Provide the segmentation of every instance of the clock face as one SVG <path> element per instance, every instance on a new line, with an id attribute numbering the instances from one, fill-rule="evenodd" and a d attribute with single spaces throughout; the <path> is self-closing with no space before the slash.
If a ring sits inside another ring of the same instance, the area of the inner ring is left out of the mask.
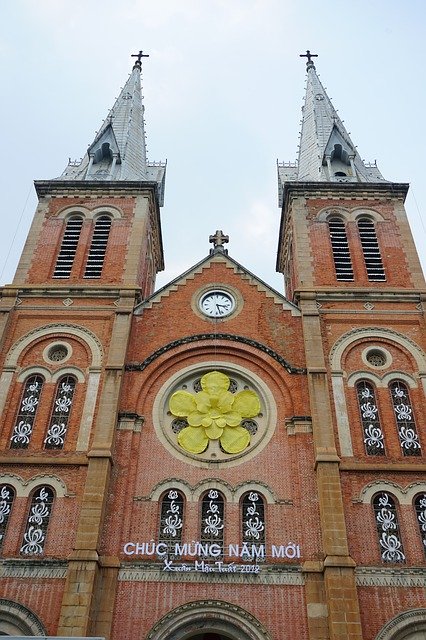
<path id="1" fill-rule="evenodd" d="M 235 307 L 235 301 L 232 295 L 227 292 L 218 290 L 214 290 L 206 293 L 201 297 L 199 304 L 200 309 L 206 316 L 214 318 L 219 318 L 227 316 L 232 313 Z"/>

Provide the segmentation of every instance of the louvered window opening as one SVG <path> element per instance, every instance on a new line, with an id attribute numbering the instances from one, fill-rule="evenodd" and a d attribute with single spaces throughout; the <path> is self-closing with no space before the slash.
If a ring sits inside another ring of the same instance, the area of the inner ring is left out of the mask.
<path id="1" fill-rule="evenodd" d="M 111 225 L 111 219 L 107 216 L 101 216 L 96 221 L 91 244 L 87 260 L 84 278 L 99 278 L 101 275 L 104 262 Z"/>
<path id="2" fill-rule="evenodd" d="M 59 381 L 56 392 L 55 397 L 52 414 L 46 436 L 44 442 L 46 449 L 61 449 L 64 447 L 66 432 L 67 434 L 69 420 L 76 383 L 74 376 L 66 376 Z"/>
<path id="3" fill-rule="evenodd" d="M 0 485 L 0 551 L 3 545 L 8 523 L 14 500 L 15 496 L 15 491 L 13 487 L 9 485 Z"/>
<path id="4" fill-rule="evenodd" d="M 358 221 L 358 226 L 367 274 L 370 281 L 385 281 L 386 279 L 374 224 L 371 220 L 363 218 Z"/>
<path id="5" fill-rule="evenodd" d="M 399 528 L 397 513 L 395 504 L 393 498 L 386 492 L 381 492 L 375 496 L 373 503 L 376 525 L 382 561 L 386 563 L 405 563 L 405 556 Z"/>
<path id="6" fill-rule="evenodd" d="M 383 432 L 381 427 L 375 391 L 373 385 L 365 381 L 360 381 L 357 385 L 357 396 L 363 432 L 363 438 L 366 454 L 376 456 L 385 455 L 384 439 Z"/>
<path id="7" fill-rule="evenodd" d="M 159 542 L 167 546 L 167 551 L 165 555 L 170 559 L 176 559 L 180 556 L 175 554 L 176 547 L 176 543 L 180 543 L 182 539 L 184 500 L 183 495 L 178 491 L 174 489 L 170 489 L 163 499 L 161 505 L 160 529 L 159 534 Z"/>
<path id="8" fill-rule="evenodd" d="M 21 399 L 20 407 L 11 438 L 11 448 L 18 449 L 24 449 L 28 447 L 32 433 L 44 380 L 41 376 L 38 375 L 29 377 L 25 384 Z"/>
<path id="9" fill-rule="evenodd" d="M 56 278 L 67 278 L 70 276 L 76 253 L 80 236 L 83 221 L 83 217 L 75 216 L 68 220 L 64 234 L 59 254 L 58 255 L 53 277 Z"/>
<path id="10" fill-rule="evenodd" d="M 221 551 L 219 555 L 216 556 L 216 560 L 223 558 L 224 536 L 224 500 L 221 494 L 216 489 L 212 489 L 203 497 L 202 504 L 202 510 L 201 533 L 200 540 L 203 545 L 210 545 L 214 544 L 219 546 Z"/>
<path id="11" fill-rule="evenodd" d="M 25 532 L 22 545 L 20 550 L 20 554 L 25 556 L 32 555 L 42 555 L 46 540 L 47 531 L 51 515 L 54 497 L 54 491 L 49 487 L 43 486 L 34 493 L 32 499 Z"/>
<path id="12" fill-rule="evenodd" d="M 426 557 L 426 494 L 424 493 L 417 496 L 414 501 L 414 505 L 420 534 L 422 542 L 423 552 Z"/>
<path id="13" fill-rule="evenodd" d="M 407 386 L 402 381 L 394 381 L 389 385 L 400 444 L 404 456 L 421 456 L 421 449 L 411 403 Z"/>
<path id="14" fill-rule="evenodd" d="M 347 237 L 345 226 L 345 224 L 340 218 L 333 218 L 328 221 L 332 249 L 336 275 L 336 279 L 340 281 L 353 281 L 354 277 L 352 264 Z"/>

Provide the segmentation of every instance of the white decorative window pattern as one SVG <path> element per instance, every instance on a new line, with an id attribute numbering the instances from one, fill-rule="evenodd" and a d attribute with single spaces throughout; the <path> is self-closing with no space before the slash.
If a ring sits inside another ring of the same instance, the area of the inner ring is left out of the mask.
<path id="1" fill-rule="evenodd" d="M 51 418 L 44 442 L 46 449 L 62 449 L 64 445 L 74 393 L 76 384 L 76 379 L 72 376 L 66 376 L 58 382 Z"/>
<path id="2" fill-rule="evenodd" d="M 385 453 L 383 432 L 381 426 L 375 392 L 373 385 L 365 381 L 361 381 L 356 385 L 358 404 L 360 413 L 363 432 L 363 438 L 365 449 L 367 455 L 384 455 Z"/>
<path id="3" fill-rule="evenodd" d="M 251 491 L 244 496 L 242 502 L 242 537 L 243 543 L 259 545 L 265 545 L 265 512 L 264 501 L 261 495 L 255 491 Z"/>
<path id="4" fill-rule="evenodd" d="M 167 554 L 169 558 L 174 559 L 174 551 L 176 543 L 181 542 L 183 529 L 184 501 L 183 495 L 175 489 L 170 489 L 161 501 L 161 512 L 160 521 L 159 542 L 164 543 L 167 547 Z"/>
<path id="5" fill-rule="evenodd" d="M 353 281 L 354 276 L 346 230 L 344 221 L 337 217 L 333 217 L 328 221 L 331 244 L 336 274 L 336 279 L 340 281 Z"/>
<path id="6" fill-rule="evenodd" d="M 394 381 L 389 385 L 400 444 L 404 456 L 421 456 L 421 448 L 418 436 L 411 403 L 407 386 L 402 381 Z"/>
<path id="7" fill-rule="evenodd" d="M 380 548 L 382 561 L 389 563 L 401 563 L 405 562 L 405 556 L 399 530 L 396 507 L 393 498 L 386 492 L 381 492 L 374 497 L 373 501 L 373 505 Z"/>
<path id="8" fill-rule="evenodd" d="M 68 220 L 65 230 L 60 250 L 57 259 L 53 276 L 55 278 L 67 278 L 70 276 L 77 249 L 83 222 L 83 218 L 80 216 L 71 216 Z"/>
<path id="9" fill-rule="evenodd" d="M 201 543 L 210 545 L 214 544 L 219 546 L 221 552 L 215 557 L 218 559 L 223 557 L 224 535 L 224 498 L 217 490 L 212 489 L 205 495 L 202 500 Z"/>
<path id="10" fill-rule="evenodd" d="M 41 555 L 43 551 L 54 498 L 54 493 L 51 487 L 44 486 L 36 490 L 33 495 L 25 533 L 24 532 L 23 543 L 20 550 L 21 555 Z"/>
<path id="11" fill-rule="evenodd" d="M 415 497 L 414 503 L 416 515 L 423 547 L 423 551 L 426 557 L 426 492 Z"/>
<path id="12" fill-rule="evenodd" d="M 14 488 L 9 485 L 3 484 L 5 485 L 0 485 L 0 550 L 2 548 L 12 507 L 15 496 L 15 492 Z"/>
<path id="13" fill-rule="evenodd" d="M 358 229 L 367 273 L 369 281 L 385 281 L 386 279 L 375 228 L 374 222 L 368 218 L 360 218 L 358 221 Z"/>
<path id="14" fill-rule="evenodd" d="M 11 448 L 27 448 L 29 444 L 34 424 L 44 380 L 41 376 L 36 375 L 28 378 L 24 386 L 19 410 L 15 425 L 11 438 Z"/>
<path id="15" fill-rule="evenodd" d="M 111 217 L 104 215 L 97 218 L 95 225 L 91 244 L 88 255 L 84 277 L 87 278 L 99 278 L 101 275 L 109 236 L 111 225 Z"/>

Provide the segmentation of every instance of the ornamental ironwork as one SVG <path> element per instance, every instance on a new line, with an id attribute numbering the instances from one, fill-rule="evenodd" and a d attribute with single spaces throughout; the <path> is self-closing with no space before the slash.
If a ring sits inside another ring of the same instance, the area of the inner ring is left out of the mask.
<path id="1" fill-rule="evenodd" d="M 426 494 L 424 493 L 419 495 L 415 497 L 414 503 L 419 530 L 422 541 L 423 549 L 424 554 L 426 555 Z"/>
<path id="2" fill-rule="evenodd" d="M 421 448 L 418 436 L 412 407 L 407 386 L 402 381 L 394 381 L 389 385 L 397 428 L 401 448 L 404 456 L 421 456 Z"/>
<path id="3" fill-rule="evenodd" d="M 363 431 L 364 436 L 363 441 L 367 455 L 384 455 L 385 453 L 383 433 L 381 427 L 377 404 L 373 385 L 365 381 L 360 381 L 357 385 L 357 396 Z"/>
<path id="4" fill-rule="evenodd" d="M 44 442 L 46 449 L 61 449 L 64 445 L 69 419 L 76 382 L 75 378 L 71 376 L 66 376 L 60 380 L 58 384 L 51 417 L 50 422 Z"/>
<path id="5" fill-rule="evenodd" d="M 215 544 L 219 546 L 221 550 L 221 554 L 217 558 L 223 557 L 224 533 L 224 498 L 217 490 L 212 489 L 203 497 L 202 504 L 201 543 Z"/>
<path id="6" fill-rule="evenodd" d="M 388 493 L 384 492 L 376 495 L 373 502 L 374 511 L 382 561 L 389 563 L 400 563 L 405 562 L 405 556 L 401 539 L 400 534 L 395 503 Z"/>
<path id="7" fill-rule="evenodd" d="M 265 511 L 263 498 L 255 491 L 252 491 L 245 495 L 242 502 L 242 538 L 244 543 L 250 543 L 258 545 L 262 545 L 265 544 L 265 519 L 264 517 Z"/>
<path id="8" fill-rule="evenodd" d="M 21 555 L 41 555 L 43 551 L 54 498 L 53 490 L 49 487 L 43 486 L 33 494 L 32 500 L 25 533 L 24 532 L 23 543 L 20 550 Z"/>
<path id="9" fill-rule="evenodd" d="M 0 550 L 3 544 L 6 531 L 13 503 L 15 496 L 15 490 L 9 485 L 1 485 L 0 488 Z"/>
<path id="10" fill-rule="evenodd" d="M 178 491 L 174 489 L 170 489 L 161 502 L 160 528 L 159 535 L 159 542 L 163 543 L 167 545 L 167 554 L 170 559 L 174 558 L 175 543 L 182 541 L 183 521 L 184 499 L 182 494 Z"/>
<path id="11" fill-rule="evenodd" d="M 27 379 L 23 391 L 21 399 L 20 407 L 11 438 L 11 448 L 27 448 L 29 444 L 34 424 L 44 380 L 41 376 L 35 375 Z"/>

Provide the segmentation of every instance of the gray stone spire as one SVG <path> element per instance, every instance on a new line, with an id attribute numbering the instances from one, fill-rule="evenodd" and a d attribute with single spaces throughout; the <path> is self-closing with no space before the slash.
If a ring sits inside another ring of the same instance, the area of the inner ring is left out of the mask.
<path id="1" fill-rule="evenodd" d="M 293 182 L 367 182 L 371 183 L 386 182 L 375 164 L 368 164 L 362 160 L 345 127 L 318 77 L 315 66 L 311 59 L 313 54 L 309 54 L 307 65 L 307 79 L 305 100 L 302 110 L 302 124 L 298 159 L 296 163 L 278 163 L 280 200 L 284 183 Z"/>
<path id="2" fill-rule="evenodd" d="M 157 182 L 159 187 L 160 204 L 162 204 L 162 197 L 164 189 L 165 163 L 151 163 L 147 161 L 146 150 L 144 116 L 141 87 L 141 61 L 137 60 L 127 81 L 85 155 L 79 163 L 70 161 L 63 174 L 57 179 L 75 181 L 124 181 Z"/>

